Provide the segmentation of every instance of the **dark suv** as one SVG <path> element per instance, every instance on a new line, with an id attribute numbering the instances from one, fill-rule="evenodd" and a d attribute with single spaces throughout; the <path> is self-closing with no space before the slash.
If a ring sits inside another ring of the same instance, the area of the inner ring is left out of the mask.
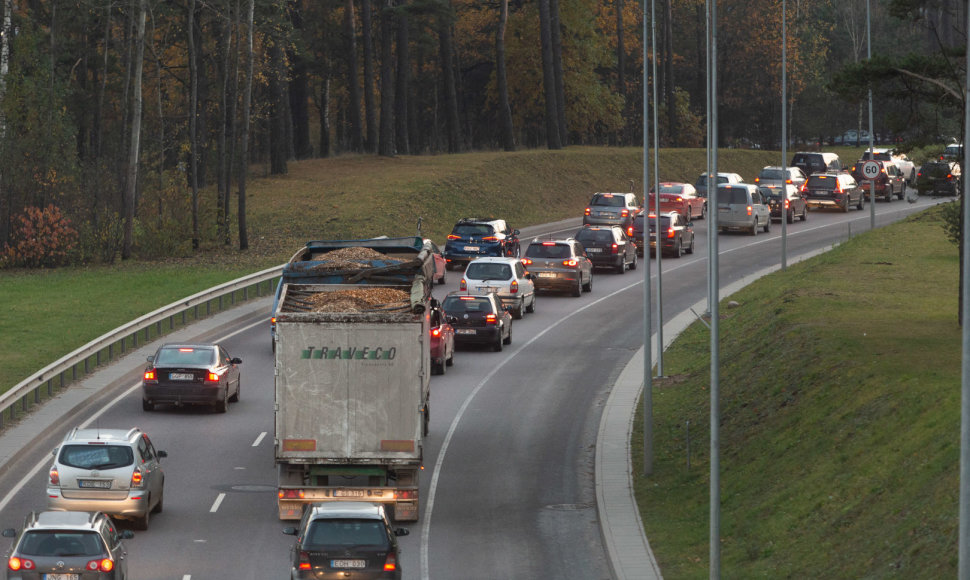
<path id="1" fill-rule="evenodd" d="M 132 538 L 134 534 L 129 530 L 119 531 L 111 518 L 100 512 L 66 511 L 44 511 L 30 513 L 25 520 L 23 529 L 19 536 L 14 528 L 4 529 L 2 535 L 9 538 L 17 538 L 8 556 L 7 580 L 55 579 L 125 580 L 129 579 L 126 556 L 126 549 L 122 540 Z"/>
<path id="2" fill-rule="evenodd" d="M 847 213 L 852 205 L 860 210 L 864 209 L 865 199 L 865 194 L 862 189 L 851 175 L 847 173 L 826 173 L 811 175 L 802 187 L 801 192 L 809 207 L 833 207 Z"/>
<path id="3" fill-rule="evenodd" d="M 520 249 L 518 236 L 519 230 L 510 228 L 504 219 L 489 218 L 463 218 L 455 224 L 444 249 L 444 255 L 448 267 L 457 267 L 462 266 L 477 258 L 485 256 L 500 256 L 519 257 Z"/>
<path id="4" fill-rule="evenodd" d="M 921 195 L 937 195 L 956 196 L 960 190 L 960 168 L 958 164 L 947 161 L 926 162 L 921 166 L 916 179 L 917 192 Z"/>
<path id="5" fill-rule="evenodd" d="M 636 247 L 619 226 L 587 226 L 576 233 L 574 239 L 582 244 L 594 267 L 614 269 L 617 273 L 622 274 L 628 269 L 633 270 L 637 267 L 637 256 Z"/>
<path id="6" fill-rule="evenodd" d="M 504 345 L 511 344 L 511 334 L 512 318 L 509 306 L 502 306 L 501 300 L 495 293 L 471 294 L 452 292 L 442 301 L 442 307 L 452 319 L 452 325 L 455 330 L 455 344 L 479 344 L 490 345 L 494 351 L 501 351 Z"/>
<path id="7" fill-rule="evenodd" d="M 593 283 L 593 263 L 589 258 L 582 244 L 573 238 L 560 239 L 534 240 L 527 248 L 522 262 L 533 275 L 533 281 L 537 291 L 558 291 L 571 292 L 573 296 L 578 297 L 584 292 L 591 292 Z"/>
<path id="8" fill-rule="evenodd" d="M 845 168 L 837 154 L 829 152 L 798 152 L 793 155 L 790 165 L 799 168 L 807 176 L 817 173 L 836 172 L 843 171 Z"/>
<path id="9" fill-rule="evenodd" d="M 889 202 L 895 197 L 899 199 L 904 199 L 906 186 L 905 179 L 897 166 L 892 160 L 887 161 L 877 158 L 874 162 L 880 165 L 880 172 L 874 181 L 874 196 L 869 193 L 870 182 L 863 173 L 863 166 L 870 161 L 861 160 L 852 167 L 851 174 L 860 185 L 866 195 L 866 199 L 871 201 L 876 198 L 882 198 Z"/>
<path id="10" fill-rule="evenodd" d="M 294 580 L 347 577 L 362 580 L 399 580 L 402 576 L 397 537 L 410 534 L 407 528 L 393 529 L 383 506 L 377 503 L 350 501 L 338 501 L 309 505 L 302 518 L 299 528 L 289 527 L 283 529 L 284 534 L 296 536 L 297 540 L 293 548 L 290 578 Z"/>
<path id="11" fill-rule="evenodd" d="M 634 193 L 596 193 L 592 197 L 584 212 L 583 225 L 617 225 L 624 229 L 630 226 L 634 217 L 641 209 Z"/>

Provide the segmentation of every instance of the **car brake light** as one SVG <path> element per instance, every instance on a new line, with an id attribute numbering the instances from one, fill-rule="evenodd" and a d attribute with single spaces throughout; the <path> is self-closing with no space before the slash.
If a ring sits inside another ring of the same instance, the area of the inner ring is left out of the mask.
<path id="1" fill-rule="evenodd" d="M 49 473 L 49 477 L 50 485 L 59 486 L 59 473 L 56 468 L 52 468 Z"/>
<path id="2" fill-rule="evenodd" d="M 632 225 L 627 228 L 627 236 L 629 237 L 633 237 L 634 233 L 634 229 Z"/>
<path id="3" fill-rule="evenodd" d="M 463 291 L 466 290 L 467 290 L 467 282 L 463 277 L 460 282 L 460 285 L 459 289 Z"/>
<path id="4" fill-rule="evenodd" d="M 131 488 L 140 488 L 144 482 L 142 473 L 140 468 L 136 468 L 132 473 L 131 482 Z"/>
<path id="5" fill-rule="evenodd" d="M 789 208 L 789 200 L 786 199 L 784 205 L 785 210 L 788 210 Z"/>
<path id="6" fill-rule="evenodd" d="M 387 556 L 383 567 L 384 571 L 391 572 L 396 570 L 396 558 L 393 552 L 389 552 Z"/>
<path id="7" fill-rule="evenodd" d="M 805 183 L 803 183 L 802 188 L 801 186 L 800 191 L 805 192 L 807 192 L 808 188 L 807 186 L 807 182 Z"/>
<path id="8" fill-rule="evenodd" d="M 533 262 L 534 261 L 530 258 L 522 258 L 520 261 L 522 264 L 527 266 L 532 264 Z"/>
<path id="9" fill-rule="evenodd" d="M 270 318 L 272 319 L 270 321 L 272 326 L 276 324 L 276 320 L 275 316 Z"/>
<path id="10" fill-rule="evenodd" d="M 586 207 L 584 213 L 584 215 L 588 216 L 591 215 L 591 211 L 589 207 Z"/>
<path id="11" fill-rule="evenodd" d="M 510 293 L 515 294 L 518 292 L 518 285 L 517 281 L 513 280 L 510 285 Z"/>
<path id="12" fill-rule="evenodd" d="M 114 561 L 108 558 L 105 558 L 100 560 L 93 560 L 88 562 L 85 567 L 88 571 L 92 571 L 111 572 L 114 568 Z"/>
<path id="13" fill-rule="evenodd" d="M 556 244 L 556 242 L 542 242 L 542 245 L 545 246 L 555 246 Z"/>
<path id="14" fill-rule="evenodd" d="M 618 245 L 615 243 L 613 243 L 611 247 L 611 253 L 613 254 L 617 254 L 618 252 Z"/>
<path id="15" fill-rule="evenodd" d="M 219 382 L 220 378 L 218 374 L 210 371 L 206 373 L 205 382 L 209 383 L 210 382 Z"/>
<path id="16" fill-rule="evenodd" d="M 746 209 L 747 209 L 747 215 L 750 216 L 753 214 L 753 207 L 749 205 Z"/>
<path id="17" fill-rule="evenodd" d="M 298 568 L 301 570 L 311 570 L 311 565 L 309 561 L 309 557 L 308 553 L 304 551 L 300 551 L 299 556 L 299 561 Z"/>
<path id="18" fill-rule="evenodd" d="M 461 239 L 461 237 L 457 235 L 453 234 L 449 234 L 447 238 L 449 240 L 457 240 Z"/>
<path id="19" fill-rule="evenodd" d="M 670 238 L 674 238 L 675 236 L 675 229 L 671 227 L 672 228 L 668 228 L 667 233 L 667 237 Z"/>
<path id="20" fill-rule="evenodd" d="M 486 236 L 481 239 L 484 241 L 493 242 L 498 241 L 499 238 L 495 236 Z"/>
<path id="21" fill-rule="evenodd" d="M 628 209 L 623 209 L 621 212 L 621 217 L 628 217 L 630 212 L 629 211 Z"/>
<path id="22" fill-rule="evenodd" d="M 157 380 L 156 371 L 155 369 L 149 369 L 151 370 L 147 370 L 144 374 L 144 380 L 149 381 L 153 381 Z"/>
<path id="23" fill-rule="evenodd" d="M 577 266 L 578 264 L 578 260 L 574 259 L 567 259 L 569 260 L 564 260 L 562 263 L 564 266 L 573 268 Z"/>
<path id="24" fill-rule="evenodd" d="M 13 571 L 26 570 L 31 570 L 35 568 L 35 565 L 33 561 L 28 559 L 22 559 L 18 557 L 11 557 L 8 561 L 8 568 Z"/>
<path id="25" fill-rule="evenodd" d="M 485 319 L 486 325 L 492 325 L 496 324 L 497 320 L 497 318 L 495 314 L 489 314 L 486 315 Z"/>
<path id="26" fill-rule="evenodd" d="M 440 337 L 441 333 L 441 327 L 437 327 L 431 330 L 431 335 L 434 337 Z"/>
<path id="27" fill-rule="evenodd" d="M 785 183 L 787 184 L 791 184 L 794 182 L 790 179 L 786 179 Z"/>
<path id="28" fill-rule="evenodd" d="M 834 188 L 833 192 L 835 193 L 839 193 L 839 194 L 843 193 L 840 182 L 836 182 L 835 188 Z"/>
<path id="29" fill-rule="evenodd" d="M 948 180 L 952 180 L 953 177 L 952 174 L 947 174 L 946 179 Z"/>

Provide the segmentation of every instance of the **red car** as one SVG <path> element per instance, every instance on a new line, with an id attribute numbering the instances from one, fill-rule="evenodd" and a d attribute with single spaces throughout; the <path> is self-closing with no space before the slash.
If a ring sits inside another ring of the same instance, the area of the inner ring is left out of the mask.
<path id="1" fill-rule="evenodd" d="M 436 244 L 429 239 L 424 239 L 425 246 L 429 245 L 432 251 L 435 269 L 434 274 L 434 279 L 439 284 L 445 284 L 446 278 L 447 262 L 440 249 Z"/>
<path id="2" fill-rule="evenodd" d="M 430 355 L 432 366 L 432 374 L 444 375 L 446 366 L 452 366 L 455 347 L 455 332 L 449 318 L 441 307 L 436 305 L 431 308 L 430 313 Z"/>
<path id="3" fill-rule="evenodd" d="M 707 211 L 706 199 L 698 195 L 694 186 L 686 183 L 672 182 L 662 182 L 659 184 L 660 190 L 660 213 L 667 213 L 674 211 L 681 214 L 688 221 L 695 219 L 705 219 Z M 655 192 L 652 188 L 649 194 L 649 204 L 648 208 L 650 212 L 656 212 Z"/>

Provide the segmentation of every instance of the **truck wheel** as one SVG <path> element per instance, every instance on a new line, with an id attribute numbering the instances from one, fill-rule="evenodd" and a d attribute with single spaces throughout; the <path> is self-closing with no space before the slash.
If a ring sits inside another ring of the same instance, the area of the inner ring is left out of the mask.
<path id="1" fill-rule="evenodd" d="M 424 406 L 423 415 L 423 436 L 428 436 L 429 432 L 430 418 L 430 408 L 429 403 L 426 402 Z"/>

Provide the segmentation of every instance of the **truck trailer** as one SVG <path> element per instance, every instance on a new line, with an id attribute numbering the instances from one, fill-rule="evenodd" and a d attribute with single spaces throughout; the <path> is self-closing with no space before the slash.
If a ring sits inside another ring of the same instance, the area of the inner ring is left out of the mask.
<path id="1" fill-rule="evenodd" d="M 430 356 L 429 320 L 433 274 L 432 255 L 420 237 L 391 239 L 314 242 L 314 262 L 329 283 L 309 284 L 282 281 L 275 313 L 275 459 L 278 473 L 279 519 L 299 519 L 307 503 L 349 500 L 383 502 L 396 521 L 415 521 L 419 512 L 419 477 L 423 460 L 423 437 L 428 433 Z"/>

